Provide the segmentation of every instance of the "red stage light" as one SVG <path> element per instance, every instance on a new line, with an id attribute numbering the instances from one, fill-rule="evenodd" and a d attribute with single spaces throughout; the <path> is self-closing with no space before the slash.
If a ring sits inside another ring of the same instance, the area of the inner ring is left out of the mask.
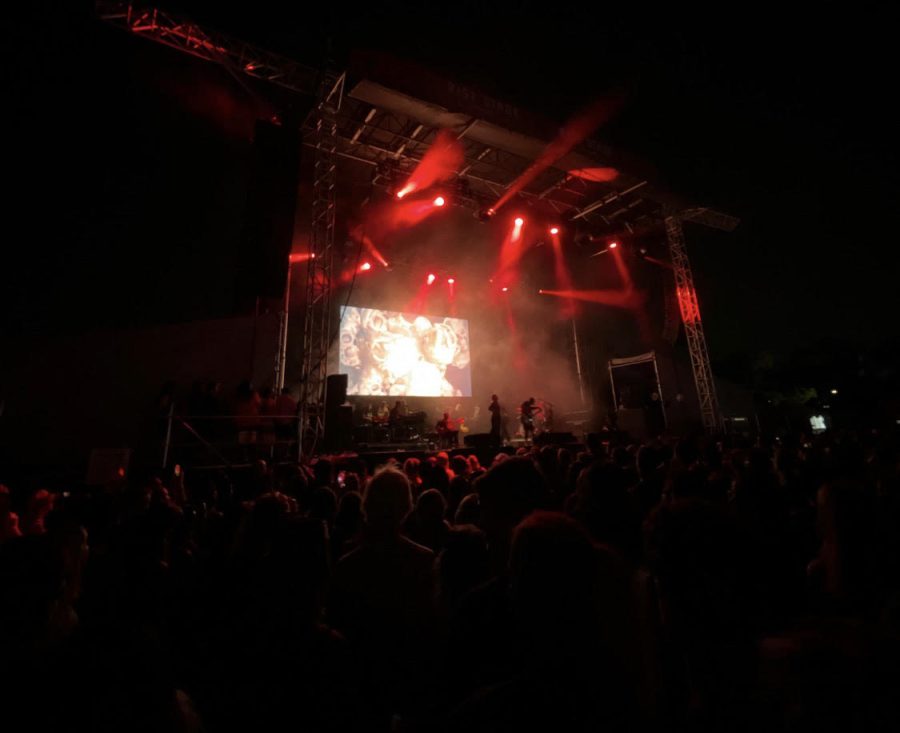
<path id="1" fill-rule="evenodd" d="M 427 277 L 427 283 L 428 285 L 432 285 L 437 277 L 432 273 L 429 273 Z"/>
<path id="2" fill-rule="evenodd" d="M 555 227 L 551 227 L 550 232 L 553 235 L 557 235 L 559 232 L 559 228 L 554 226 Z"/>
<path id="3" fill-rule="evenodd" d="M 514 220 L 515 227 L 519 227 L 523 226 L 524 222 L 524 218 L 518 217 Z"/>
<path id="4" fill-rule="evenodd" d="M 613 249 L 617 248 L 618 244 L 618 243 L 614 241 L 609 244 L 609 249 Z"/>
<path id="5" fill-rule="evenodd" d="M 409 181 L 398 191 L 396 195 L 398 199 L 402 199 L 404 197 L 408 194 L 416 191 L 418 187 L 416 183 Z"/>
<path id="6" fill-rule="evenodd" d="M 440 207 L 444 205 L 445 201 L 444 197 L 440 196 L 439 196 L 435 198 L 433 202 L 435 206 Z"/>
<path id="7" fill-rule="evenodd" d="M 450 286 L 451 285 L 455 284 L 455 279 L 451 277 L 452 278 L 448 278 L 447 282 Z"/>
<path id="8" fill-rule="evenodd" d="M 508 292 L 508 287 L 504 287 L 506 286 L 502 287 L 502 292 Z"/>
<path id="9" fill-rule="evenodd" d="M 371 269 L 372 265 L 368 262 L 364 262 L 360 267 L 361 272 L 362 271 L 367 271 Z"/>

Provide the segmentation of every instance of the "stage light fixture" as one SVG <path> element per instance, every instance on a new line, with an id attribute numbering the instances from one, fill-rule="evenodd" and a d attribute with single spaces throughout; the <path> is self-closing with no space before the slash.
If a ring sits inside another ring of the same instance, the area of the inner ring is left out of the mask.
<path id="1" fill-rule="evenodd" d="M 616 249 L 618 246 L 618 242 L 612 241 L 614 242 L 610 242 L 610 244 L 608 246 L 609 249 Z"/>
<path id="2" fill-rule="evenodd" d="M 367 262 L 364 262 L 360 267 L 361 272 L 362 271 L 369 271 L 372 267 L 371 263 Z"/>
<path id="3" fill-rule="evenodd" d="M 508 287 L 505 286 L 501 288 L 502 292 L 508 292 Z"/>
<path id="4" fill-rule="evenodd" d="M 436 207 L 440 207 L 444 206 L 445 202 L 445 200 L 443 196 L 437 196 L 434 200 L 433 202 Z"/>
<path id="5" fill-rule="evenodd" d="M 523 226 L 524 222 L 524 218 L 518 217 L 514 220 L 515 227 L 519 227 Z"/>
<path id="6" fill-rule="evenodd" d="M 554 226 L 555 227 L 551 227 L 550 230 L 551 235 L 557 235 L 559 232 L 559 228 Z"/>
<path id="7" fill-rule="evenodd" d="M 832 395 L 836 395 L 838 394 L 838 390 L 834 388 L 833 387 L 830 391 L 830 392 Z"/>
<path id="8" fill-rule="evenodd" d="M 432 285 L 437 277 L 432 273 L 429 273 L 427 277 L 427 283 L 428 285 Z"/>
<path id="9" fill-rule="evenodd" d="M 455 279 L 451 277 L 447 279 L 447 283 L 450 285 L 454 285 L 455 283 Z"/>

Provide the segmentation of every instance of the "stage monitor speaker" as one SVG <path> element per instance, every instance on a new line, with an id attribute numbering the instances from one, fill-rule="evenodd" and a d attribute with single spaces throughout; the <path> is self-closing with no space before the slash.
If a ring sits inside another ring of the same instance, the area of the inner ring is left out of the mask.
<path id="1" fill-rule="evenodd" d="M 535 436 L 534 440 L 534 444 L 538 446 L 564 444 L 568 444 L 577 442 L 573 433 L 569 432 L 544 432 Z"/>
<path id="2" fill-rule="evenodd" d="M 270 298 L 281 298 L 284 292 L 288 263 L 293 237 L 300 163 L 300 138 L 297 130 L 291 126 L 282 126 L 263 120 L 258 120 L 254 132 L 252 166 L 247 198 L 247 206 L 237 265 L 237 287 L 238 307 L 244 311 L 252 309 L 257 297 Z"/>
<path id="3" fill-rule="evenodd" d="M 335 407 L 342 405 L 347 401 L 348 374 L 331 374 L 326 377 L 326 394 L 325 398 L 326 410 Z"/>
<path id="4" fill-rule="evenodd" d="M 495 442 L 490 433 L 472 433 L 464 436 L 464 446 L 479 450 L 484 450 L 493 447 L 498 447 Z"/>

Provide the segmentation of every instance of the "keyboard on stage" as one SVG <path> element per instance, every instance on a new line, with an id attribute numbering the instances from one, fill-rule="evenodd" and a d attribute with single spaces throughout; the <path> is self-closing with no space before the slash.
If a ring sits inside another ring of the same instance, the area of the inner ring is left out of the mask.
<path id="1" fill-rule="evenodd" d="M 424 424 L 427 416 L 426 412 L 422 411 L 408 414 L 409 415 L 400 416 L 398 422 L 408 425 Z"/>

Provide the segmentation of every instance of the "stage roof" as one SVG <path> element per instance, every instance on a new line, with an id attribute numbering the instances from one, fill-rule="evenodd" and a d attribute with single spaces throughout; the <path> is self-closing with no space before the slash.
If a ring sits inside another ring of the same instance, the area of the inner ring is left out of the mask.
<path id="1" fill-rule="evenodd" d="M 453 181 L 453 197 L 477 211 L 492 204 L 533 163 L 557 133 L 552 124 L 510 104 L 489 97 L 478 90 L 444 78 L 414 64 L 375 52 L 353 54 L 344 75 L 344 97 L 338 116 L 338 155 L 373 167 L 373 184 L 391 187 L 411 172 L 442 129 L 453 131 L 465 147 L 465 162 Z M 545 169 L 517 194 L 518 203 L 574 223 L 584 222 L 595 233 L 643 230 L 657 225 L 664 212 L 676 212 L 683 218 L 730 231 L 738 219 L 687 203 L 654 181 L 651 166 L 591 138 Z M 251 85 L 259 94 L 273 86 L 314 100 L 322 75 L 312 67 L 202 27 L 185 18 L 140 3 L 99 0 L 97 14 L 107 22 L 157 42 L 224 66 L 242 85 Z M 620 174 L 611 182 L 590 181 L 569 173 L 572 169 L 614 167 Z M 315 109 L 303 123 L 304 143 L 314 145 Z"/>

